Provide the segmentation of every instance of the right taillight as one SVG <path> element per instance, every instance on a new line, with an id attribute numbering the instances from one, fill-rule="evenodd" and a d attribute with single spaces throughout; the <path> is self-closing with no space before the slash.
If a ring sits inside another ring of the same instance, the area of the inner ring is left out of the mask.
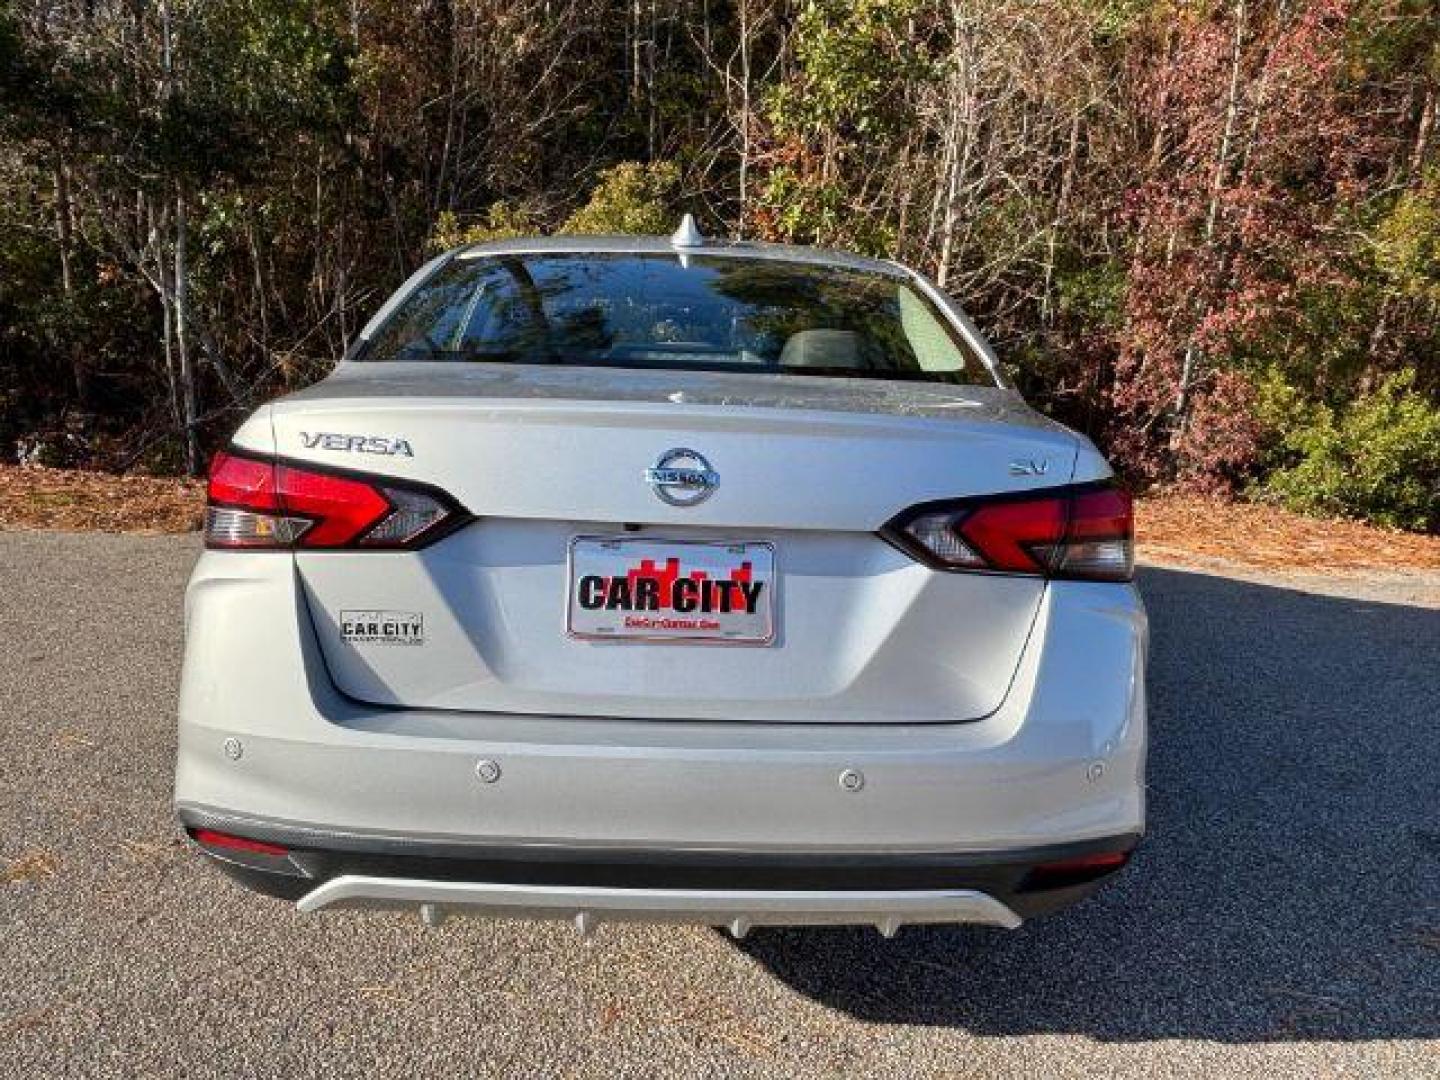
<path id="1" fill-rule="evenodd" d="M 1036 575 L 1058 578 L 1128 582 L 1133 576 L 1133 514 L 1130 494 L 1111 483 L 1072 486 L 1041 492 L 925 504 L 900 515 L 880 530 L 884 537 L 928 565 L 947 570 Z"/>
<path id="2" fill-rule="evenodd" d="M 414 482 L 334 470 L 236 452 L 220 452 L 212 462 L 208 483 L 205 534 L 206 547 L 226 549 L 345 549 L 358 550 L 413 549 L 428 544 L 469 518 L 446 494 Z"/>

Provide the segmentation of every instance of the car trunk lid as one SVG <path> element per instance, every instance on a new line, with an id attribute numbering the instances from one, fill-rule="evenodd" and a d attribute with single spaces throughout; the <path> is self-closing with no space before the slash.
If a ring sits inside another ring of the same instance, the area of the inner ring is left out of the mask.
<path id="1" fill-rule="evenodd" d="M 354 697 L 379 704 L 475 711 L 799 722 L 909 722 L 972 719 L 999 707 L 1045 588 L 1040 577 L 941 573 L 922 566 L 875 534 L 895 513 L 920 502 L 1054 485 L 1070 478 L 1077 441 L 1002 389 L 828 378 L 487 365 L 351 364 L 323 383 L 276 404 L 271 415 L 280 457 L 419 481 L 445 489 L 478 519 L 434 546 L 413 552 L 296 552 L 297 567 L 326 660 L 338 685 Z M 773 629 L 765 644 L 734 648 L 577 638 L 566 612 L 574 594 L 572 559 L 576 537 L 626 538 L 651 558 L 684 557 L 688 544 L 761 545 L 774 552 Z M 702 455 L 719 480 L 709 497 L 686 507 L 663 502 L 646 477 L 668 451 L 684 448 Z M 352 632 L 388 622 L 407 627 L 403 636 Z"/>

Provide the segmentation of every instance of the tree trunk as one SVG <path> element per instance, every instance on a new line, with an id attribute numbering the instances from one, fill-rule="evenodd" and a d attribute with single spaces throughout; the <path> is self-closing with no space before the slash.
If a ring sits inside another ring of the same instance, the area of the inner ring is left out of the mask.
<path id="1" fill-rule="evenodd" d="M 1214 167 L 1204 232 L 1204 242 L 1207 249 L 1212 245 L 1218 221 L 1219 210 L 1231 153 L 1231 145 L 1238 115 L 1239 89 L 1247 14 L 1246 0 L 1236 0 L 1234 7 L 1234 30 L 1224 125 Z M 1174 410 L 1176 436 L 1183 434 L 1187 423 L 1191 394 L 1199 361 L 1199 350 L 1192 330 L 1184 351 Z"/>
<path id="2" fill-rule="evenodd" d="M 270 353 L 270 322 L 268 298 L 268 288 L 265 277 L 264 261 L 253 211 L 246 217 L 246 235 L 252 256 L 254 284 L 259 321 L 260 344 L 262 353 L 268 361 Z"/>
<path id="3" fill-rule="evenodd" d="M 162 311 L 162 340 L 171 415 L 177 431 L 184 432 L 184 416 L 180 402 L 179 381 L 176 370 L 174 345 L 173 292 L 171 269 L 165 256 L 163 244 L 157 243 L 155 247 L 155 272 L 152 282 L 161 299 Z M 160 220 L 156 221 L 154 207 L 148 198 L 142 195 L 148 236 L 160 237 L 168 227 L 167 215 L 162 208 Z M 139 255 L 140 260 L 148 257 L 143 251 Z"/>
<path id="4" fill-rule="evenodd" d="M 73 261 L 73 204 L 66 166 L 63 158 L 57 155 L 53 169 L 56 233 L 60 259 L 62 292 L 67 306 L 74 302 Z M 73 339 L 69 345 L 73 386 L 77 401 L 83 409 L 89 396 L 89 381 L 84 359 L 84 351 Z"/>
<path id="5" fill-rule="evenodd" d="M 641 61 L 642 45 L 641 41 L 642 7 L 641 0 L 632 0 L 630 14 L 630 95 L 632 108 L 638 109 L 641 95 Z"/>
<path id="6" fill-rule="evenodd" d="M 1041 329 L 1048 333 L 1053 323 L 1053 309 L 1052 296 L 1059 235 L 1074 179 L 1081 127 L 1082 110 L 1077 108 L 1072 117 L 1069 134 L 1066 160 L 1048 234 L 1041 300 Z"/>
<path id="7" fill-rule="evenodd" d="M 970 173 L 975 127 L 975 103 L 971 78 L 971 60 L 967 55 L 961 61 L 953 78 L 951 87 L 953 127 L 951 136 L 955 143 L 947 152 L 950 168 L 945 190 L 944 207 L 941 228 L 941 249 L 938 259 L 936 282 L 942 289 L 948 286 L 951 266 L 954 258 L 955 233 L 960 217 L 960 190 L 962 179 Z M 957 20 L 957 37 L 962 32 Z"/>
<path id="8" fill-rule="evenodd" d="M 1409 172 L 1411 177 L 1418 177 L 1423 169 L 1436 119 L 1436 95 L 1434 87 L 1429 87 L 1426 91 L 1419 121 L 1409 160 Z"/>
<path id="9" fill-rule="evenodd" d="M 163 254 L 160 255 L 162 292 L 169 291 L 169 324 L 166 336 L 167 367 L 171 364 L 171 343 L 173 339 L 174 370 L 178 369 L 178 386 L 180 430 L 186 471 L 193 476 L 200 475 L 200 458 L 196 435 L 196 404 L 195 383 L 188 337 L 188 268 L 186 249 L 188 243 L 185 196 L 182 182 L 177 178 L 174 182 L 173 286 L 167 290 L 163 288 L 164 275 Z M 167 101 L 174 95 L 174 42 L 170 0 L 162 0 L 160 5 L 162 40 L 162 68 L 164 79 L 161 89 L 161 97 Z"/>
<path id="10" fill-rule="evenodd" d="M 183 422 L 183 442 L 186 470 L 192 476 L 200 475 L 200 454 L 197 435 L 196 390 L 189 338 L 188 315 L 188 301 L 187 218 L 183 185 L 177 182 L 175 198 L 174 265 L 174 288 L 173 292 L 175 343 L 179 374 L 179 383 Z"/>
<path id="11" fill-rule="evenodd" d="M 739 48 L 741 71 L 741 148 L 738 173 L 738 208 L 735 238 L 740 239 L 744 237 L 748 206 L 748 176 L 751 153 L 751 81 L 749 0 L 738 0 Z"/>

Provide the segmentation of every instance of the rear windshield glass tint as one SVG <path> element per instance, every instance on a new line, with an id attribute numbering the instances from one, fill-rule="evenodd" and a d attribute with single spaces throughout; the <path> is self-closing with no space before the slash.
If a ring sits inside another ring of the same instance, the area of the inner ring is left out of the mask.
<path id="1" fill-rule="evenodd" d="M 899 277 L 819 264 L 729 256 L 563 254 L 456 258 L 405 300 L 363 351 L 364 361 L 408 361 L 546 363 L 635 368 L 722 370 L 994 384 L 989 371 L 930 300 Z"/>

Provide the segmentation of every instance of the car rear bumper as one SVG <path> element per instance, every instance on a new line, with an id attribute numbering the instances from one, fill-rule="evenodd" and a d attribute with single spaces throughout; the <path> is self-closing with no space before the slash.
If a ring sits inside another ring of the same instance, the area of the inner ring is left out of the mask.
<path id="1" fill-rule="evenodd" d="M 586 935 L 599 922 L 635 921 L 726 926 L 737 939 L 757 925 L 811 926 L 873 924 L 888 937 L 907 924 L 969 923 L 1014 929 L 1023 920 L 995 898 L 974 890 L 801 892 L 722 890 L 615 889 L 573 886 L 525 886 L 349 876 L 332 880 L 300 899 L 298 906 L 304 912 L 339 906 L 419 906 L 424 919 L 433 924 L 452 910 L 478 911 L 497 916 L 531 918 L 565 918 Z"/>
<path id="2" fill-rule="evenodd" d="M 573 920 L 582 933 L 600 921 L 647 921 L 726 925 L 739 935 L 752 926 L 871 924 L 888 934 L 906 924 L 961 922 L 1015 928 L 1023 920 L 1087 896 L 1125 863 L 1138 838 L 1134 835 L 982 855 L 949 852 L 885 854 L 603 850 L 531 846 L 506 848 L 398 838 L 333 835 L 182 806 L 178 815 L 189 836 L 226 872 L 253 890 L 293 901 L 305 913 L 334 908 L 422 908 L 429 922 L 451 912 Z"/>
<path id="3" fill-rule="evenodd" d="M 1134 590 L 1109 583 L 1053 582 L 1049 587 L 1003 705 L 984 719 L 956 724 L 773 724 L 457 713 L 364 706 L 338 693 L 329 678 L 289 559 L 229 553 L 201 561 L 188 597 L 189 629 L 181 695 L 176 798 L 183 820 L 263 839 L 252 827 L 287 830 L 287 843 L 310 836 L 309 850 L 395 855 L 394 844 L 432 853 L 476 846 L 534 857 L 551 849 L 594 857 L 625 851 L 652 862 L 697 852 L 727 868 L 726 894 L 746 859 L 823 860 L 868 867 L 870 877 L 841 886 L 839 892 L 893 892 L 875 872 L 895 859 L 1012 866 L 1060 846 L 1106 844 L 1144 831 L 1145 617 Z M 338 877 L 406 879 L 413 898 L 431 881 L 595 889 L 605 881 L 436 876 L 432 865 L 418 868 L 339 866 L 312 880 L 312 889 Z M 674 908 L 703 920 L 729 909 L 714 902 L 714 882 L 650 881 L 625 888 L 699 890 Z M 974 891 L 999 899 L 1013 883 L 950 876 L 900 885 L 918 892 Z M 577 912 L 600 909 L 588 893 L 549 906 Z M 393 901 L 351 883 L 344 900 Z M 811 914 L 819 922 L 841 917 L 827 901 Z M 500 891 L 480 905 L 507 911 Z M 1021 917 L 1047 907 L 1016 900 Z M 339 902 L 336 886 L 312 906 Z M 791 892 L 767 879 L 761 892 Z M 813 879 L 805 892 L 830 889 Z M 784 921 L 807 921 L 791 910 Z"/>

